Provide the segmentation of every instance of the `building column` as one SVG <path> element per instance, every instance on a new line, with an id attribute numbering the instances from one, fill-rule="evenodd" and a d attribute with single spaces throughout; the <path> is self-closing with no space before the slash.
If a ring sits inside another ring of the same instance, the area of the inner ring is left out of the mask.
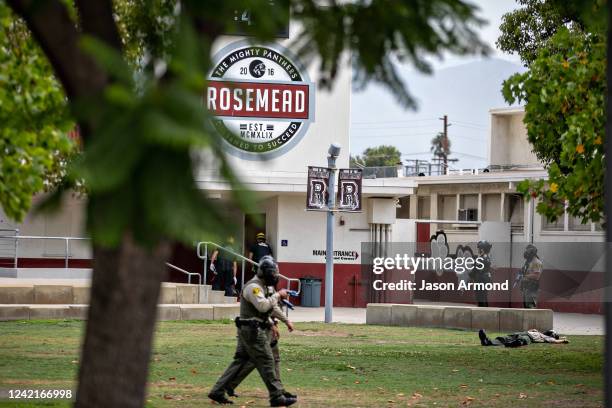
<path id="1" fill-rule="evenodd" d="M 409 210 L 410 218 L 414 219 L 418 219 L 418 195 L 415 194 L 410 196 L 409 203 Z"/>
<path id="2" fill-rule="evenodd" d="M 455 209 L 454 220 L 458 221 L 458 211 L 460 207 L 460 195 L 458 192 L 456 195 L 456 204 Z"/>
<path id="3" fill-rule="evenodd" d="M 434 220 L 438 219 L 438 194 L 436 193 L 431 193 L 430 196 L 430 219 Z M 431 231 L 437 231 L 437 224 L 431 224 L 431 228 L 430 226 Z"/>

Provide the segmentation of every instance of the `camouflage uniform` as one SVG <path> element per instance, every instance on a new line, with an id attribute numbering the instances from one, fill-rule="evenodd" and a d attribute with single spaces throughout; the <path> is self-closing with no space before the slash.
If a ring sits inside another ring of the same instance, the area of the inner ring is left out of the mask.
<path id="1" fill-rule="evenodd" d="M 539 289 L 539 282 L 543 268 L 542 261 L 536 256 L 530 261 L 526 261 L 523 267 L 523 277 L 521 281 L 521 289 L 523 296 L 523 304 L 524 308 L 537 308 L 537 301 Z"/>
<path id="2" fill-rule="evenodd" d="M 479 283 L 492 283 L 491 274 L 491 262 L 490 258 L 488 254 L 481 255 L 482 262 L 484 266 L 481 270 L 474 269 L 474 276 L 473 281 Z M 481 290 L 475 290 L 475 296 L 479 307 L 488 307 L 488 291 L 485 289 Z"/>
<path id="3" fill-rule="evenodd" d="M 237 348 L 232 362 L 211 390 L 211 394 L 222 394 L 228 389 L 232 389 L 256 367 L 268 390 L 271 400 L 283 395 L 284 389 L 276 369 L 278 363 L 275 359 L 271 344 L 272 340 L 272 326 L 271 315 L 277 316 L 280 310 L 278 303 L 280 298 L 279 294 L 269 290 L 262 279 L 256 276 L 247 283 L 242 292 L 240 307 L 240 317 L 239 321 L 243 323 L 238 329 Z M 255 327 L 244 323 L 251 321 L 260 327 Z"/>

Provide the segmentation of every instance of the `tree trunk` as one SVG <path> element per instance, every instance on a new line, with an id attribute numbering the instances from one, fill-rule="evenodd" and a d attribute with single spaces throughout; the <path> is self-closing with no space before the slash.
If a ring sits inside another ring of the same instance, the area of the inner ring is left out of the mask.
<path id="1" fill-rule="evenodd" d="M 607 56 L 606 79 L 607 83 L 606 98 L 606 119 L 605 164 L 606 168 L 604 189 L 605 205 L 606 243 L 606 264 L 604 278 L 604 294 L 603 302 L 605 318 L 604 375 L 604 405 L 607 407 L 612 407 L 612 221 L 612 127 L 612 15 L 612 11 L 608 5 L 607 16 Z"/>
<path id="2" fill-rule="evenodd" d="M 91 301 L 88 316 L 88 320 L 80 365 L 79 384 L 76 399 L 76 407 L 143 407 L 150 357 L 157 313 L 156 309 L 160 291 L 160 285 L 166 273 L 165 263 L 170 255 L 170 243 L 163 243 L 149 250 L 142 248 L 135 243 L 130 236 L 126 236 L 121 245 L 113 250 L 94 246 L 93 275 L 91 289 Z"/>

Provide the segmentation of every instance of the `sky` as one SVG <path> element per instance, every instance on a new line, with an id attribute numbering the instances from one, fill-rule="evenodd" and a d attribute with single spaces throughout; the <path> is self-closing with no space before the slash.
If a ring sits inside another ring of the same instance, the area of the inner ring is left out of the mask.
<path id="1" fill-rule="evenodd" d="M 490 45 L 492 53 L 487 57 L 460 57 L 448 55 L 443 60 L 431 59 L 435 74 L 430 76 L 418 73 L 409 66 L 398 66 L 398 70 L 412 95 L 417 99 L 419 106 L 417 111 L 405 110 L 399 106 L 392 95 L 380 86 L 372 84 L 362 91 L 353 91 L 351 99 L 351 154 L 361 154 L 366 148 L 382 144 L 392 144 L 400 149 L 404 161 L 414 159 L 431 159 L 430 147 L 432 138 L 442 129 L 442 121 L 438 119 L 446 114 L 449 118 L 449 138 L 451 142 L 451 156 L 460 160 L 452 165 L 457 168 L 481 168 L 487 165 L 489 125 L 489 109 L 508 106 L 501 94 L 502 81 L 514 73 L 524 71 L 518 56 L 506 54 L 496 49 L 495 42 L 500 34 L 499 27 L 503 14 L 517 8 L 515 0 L 472 0 L 480 9 L 479 16 L 489 22 L 478 30 L 482 40 Z"/>

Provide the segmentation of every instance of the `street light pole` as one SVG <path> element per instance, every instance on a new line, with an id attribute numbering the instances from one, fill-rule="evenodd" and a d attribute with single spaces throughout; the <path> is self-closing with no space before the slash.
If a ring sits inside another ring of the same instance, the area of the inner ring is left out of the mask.
<path id="1" fill-rule="evenodd" d="M 332 323 L 333 295 L 333 259 L 334 255 L 333 244 L 333 233 L 335 213 L 335 184 L 336 160 L 340 153 L 341 146 L 333 142 L 328 151 L 328 167 L 330 168 L 329 189 L 327 222 L 326 241 L 326 256 L 325 293 L 325 323 Z"/>

